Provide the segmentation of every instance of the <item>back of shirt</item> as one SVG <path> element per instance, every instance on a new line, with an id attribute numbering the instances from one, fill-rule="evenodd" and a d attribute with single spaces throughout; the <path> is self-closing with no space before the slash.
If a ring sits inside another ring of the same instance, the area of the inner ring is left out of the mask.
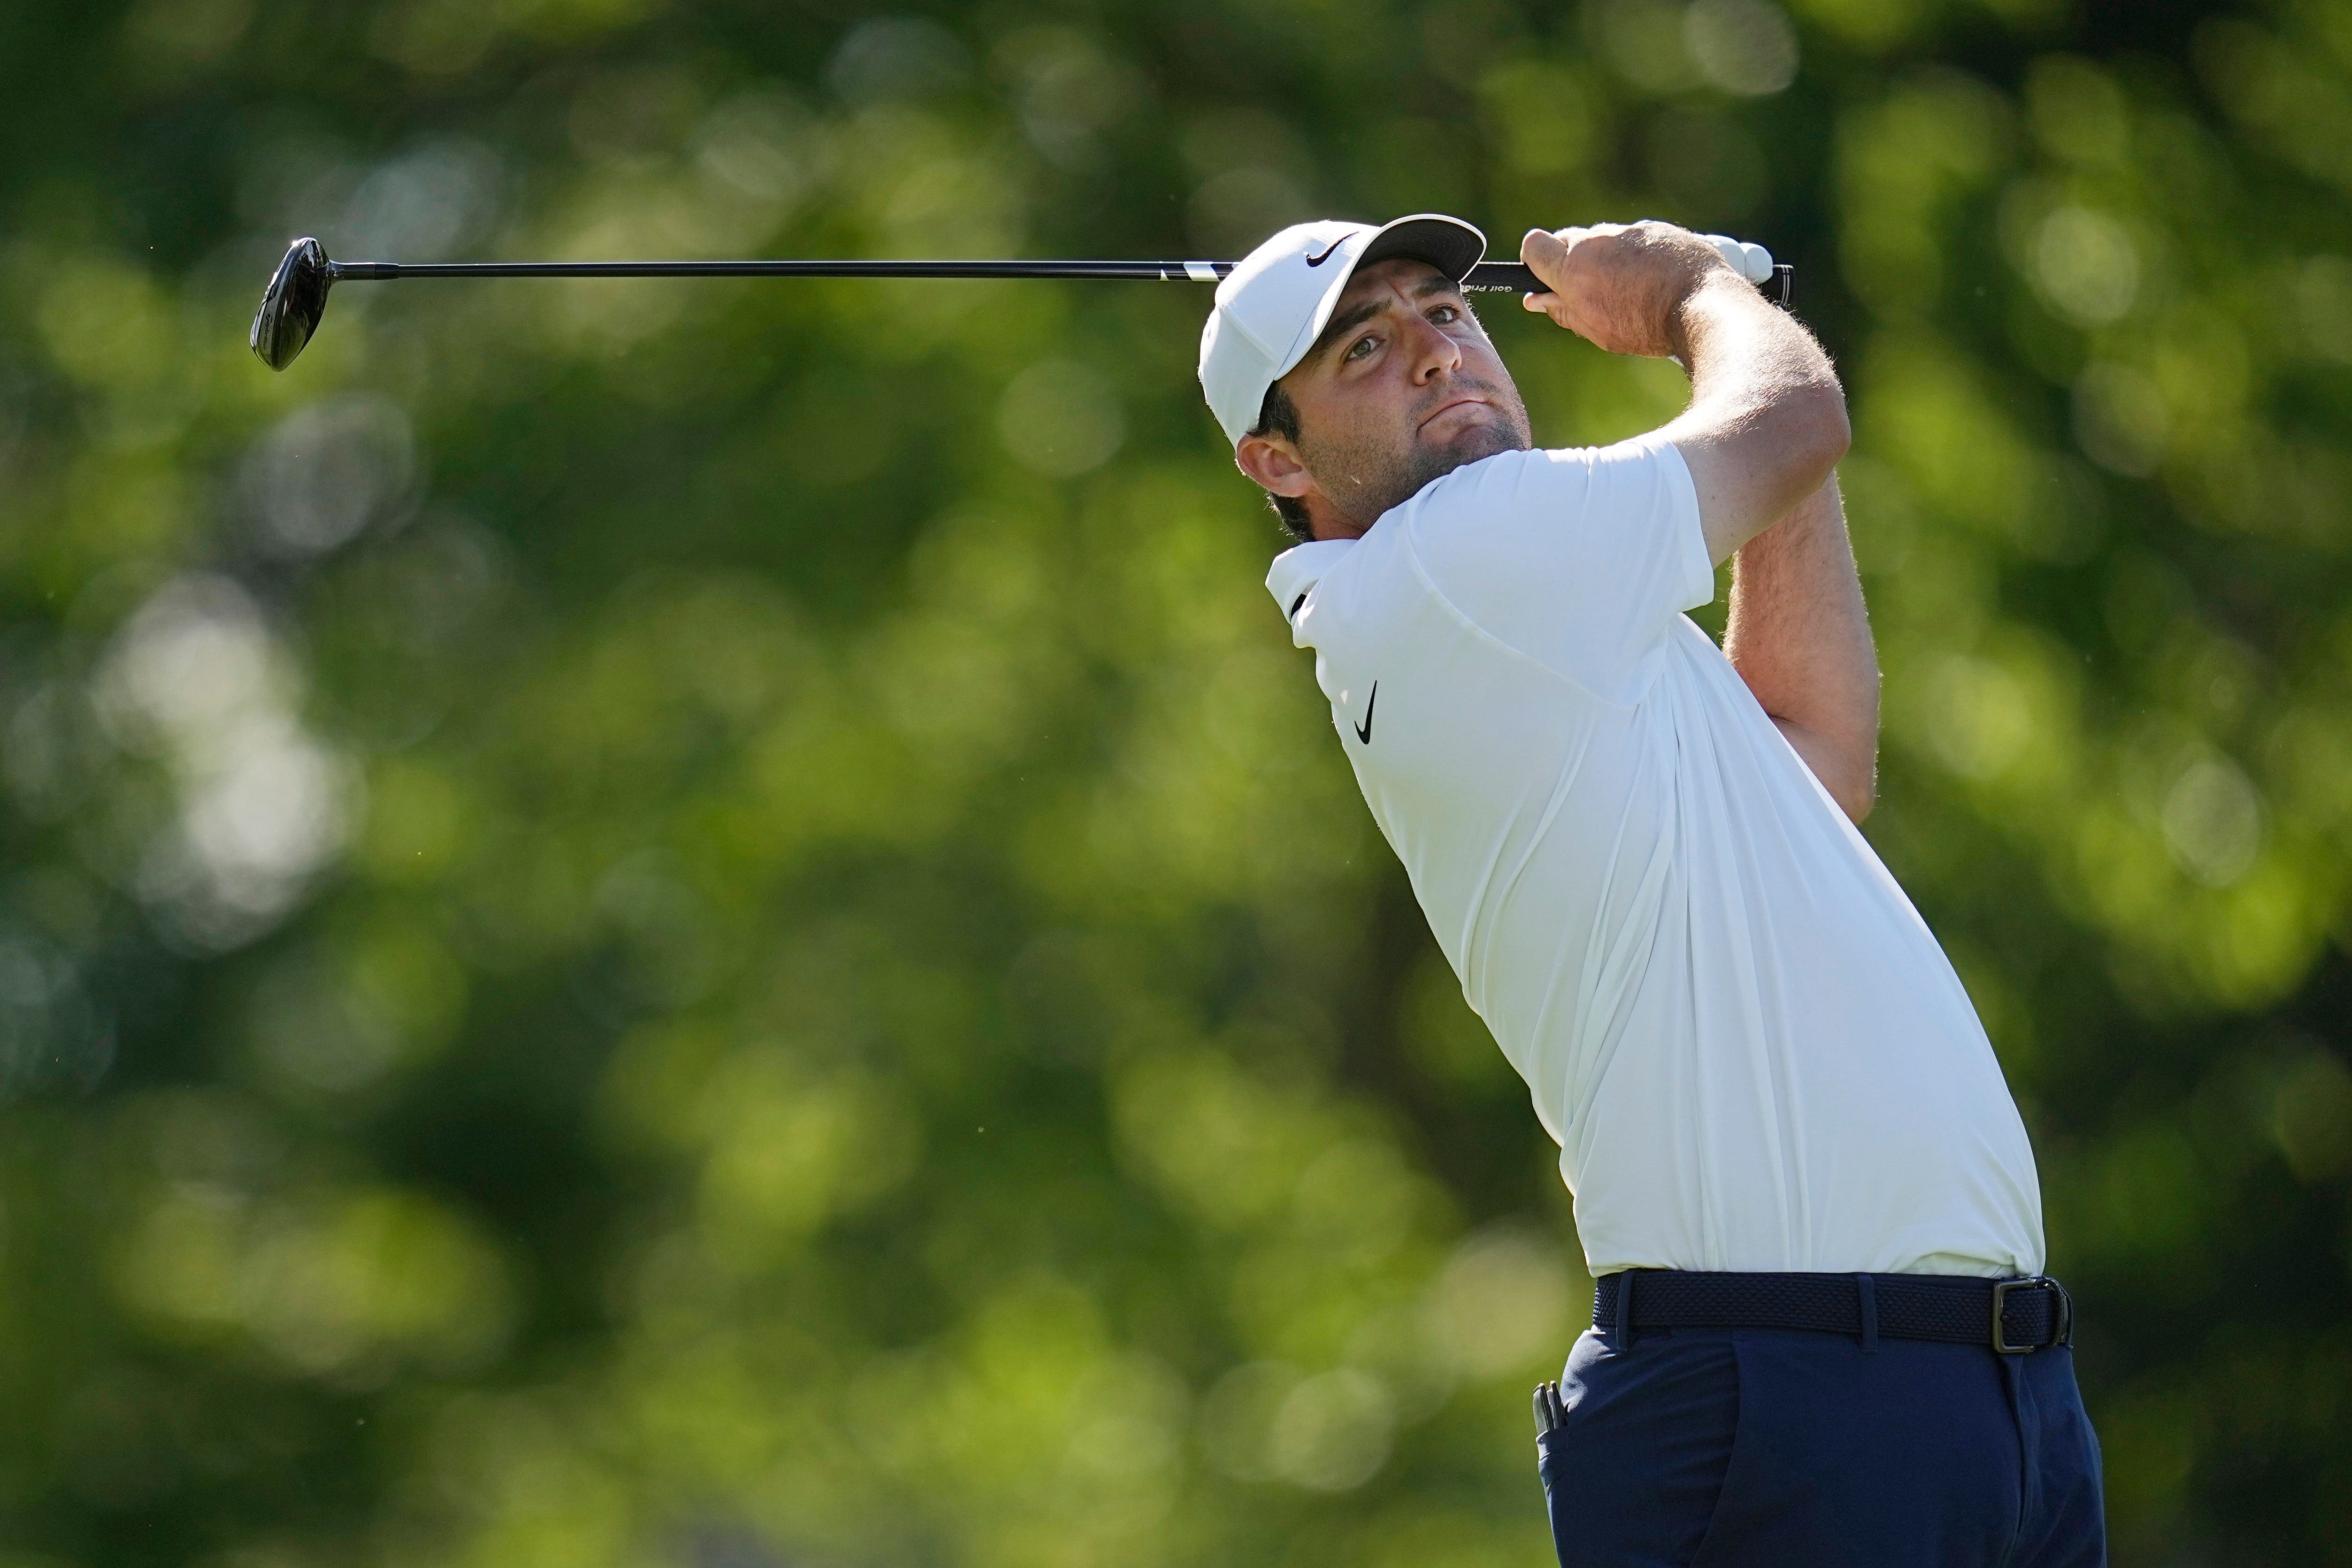
<path id="1" fill-rule="evenodd" d="M 1949 963 L 1903 892 L 1707 637 L 1682 612 L 1712 599 L 1714 583 L 1688 471 L 1674 447 L 1653 437 L 1604 449 L 1502 453 L 1437 479 L 1355 542 L 1304 544 L 1277 559 L 1267 582 L 1316 670 L 1372 815 L 1406 868 L 1440 944 L 1558 1141 L 1591 1268 L 2036 1274 L 2043 1264 L 2040 1201 L 2030 1146 L 1985 1035 Z"/>

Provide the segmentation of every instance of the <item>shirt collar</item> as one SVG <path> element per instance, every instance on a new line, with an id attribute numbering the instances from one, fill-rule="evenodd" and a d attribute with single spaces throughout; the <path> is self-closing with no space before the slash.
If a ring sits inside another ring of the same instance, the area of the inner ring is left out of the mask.
<path id="1" fill-rule="evenodd" d="M 1286 619 L 1293 617 L 1299 604 L 1320 578 L 1335 567 L 1356 541 L 1349 540 L 1328 540 L 1299 544 L 1275 558 L 1265 584 Z"/>

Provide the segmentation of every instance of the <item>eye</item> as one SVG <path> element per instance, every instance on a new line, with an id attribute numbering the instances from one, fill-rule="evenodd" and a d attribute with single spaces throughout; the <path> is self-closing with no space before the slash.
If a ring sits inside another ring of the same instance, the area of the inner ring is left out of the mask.
<path id="1" fill-rule="evenodd" d="M 1429 319 L 1440 325 L 1450 324 L 1459 319 L 1461 312 L 1457 307 L 1448 304 L 1442 304 L 1433 308 L 1429 313 Z"/>
<path id="2" fill-rule="evenodd" d="M 1350 344 L 1343 358 L 1348 361 L 1358 361 L 1367 356 L 1377 344 L 1378 339 L 1376 334 L 1367 334 Z"/>

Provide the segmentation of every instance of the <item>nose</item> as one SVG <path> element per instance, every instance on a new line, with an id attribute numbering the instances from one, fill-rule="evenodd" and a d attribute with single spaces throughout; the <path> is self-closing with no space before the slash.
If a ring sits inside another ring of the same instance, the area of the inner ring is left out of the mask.
<path id="1" fill-rule="evenodd" d="M 1459 369 L 1462 360 L 1460 344 L 1417 311 L 1410 318 L 1413 323 L 1410 362 L 1413 385 L 1429 386 L 1442 375 L 1450 375 Z"/>

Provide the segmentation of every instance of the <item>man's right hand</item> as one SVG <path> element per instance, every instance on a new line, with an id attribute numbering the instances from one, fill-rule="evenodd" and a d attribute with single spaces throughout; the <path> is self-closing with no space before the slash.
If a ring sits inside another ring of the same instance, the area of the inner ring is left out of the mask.
<path id="1" fill-rule="evenodd" d="M 1606 224 L 1553 231 L 1529 230 L 1523 239 L 1520 257 L 1549 291 L 1526 297 L 1526 309 L 1548 314 L 1553 321 L 1613 353 L 1687 358 L 1682 318 L 1685 304 L 1696 291 L 1717 280 L 1746 284 L 1709 242 L 1686 230 L 1661 222 Z"/>

